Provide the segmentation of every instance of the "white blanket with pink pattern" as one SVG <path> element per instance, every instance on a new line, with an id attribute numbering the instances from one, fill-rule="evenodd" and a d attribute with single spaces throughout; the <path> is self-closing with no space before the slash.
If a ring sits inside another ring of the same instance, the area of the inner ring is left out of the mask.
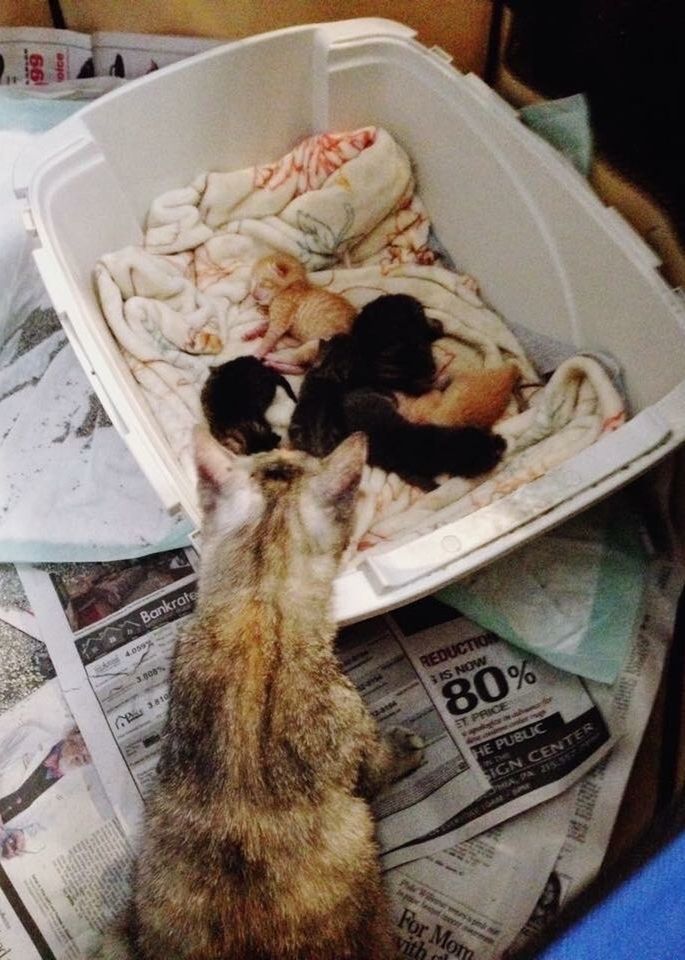
<path id="1" fill-rule="evenodd" d="M 258 341 L 242 339 L 263 318 L 249 290 L 254 261 L 273 250 L 283 250 L 303 260 L 313 281 L 346 296 L 357 308 L 384 293 L 409 293 L 421 301 L 429 315 L 442 321 L 445 334 L 434 346 L 439 367 L 448 374 L 515 361 L 527 384 L 538 378 L 517 340 L 496 313 L 482 302 L 474 279 L 445 268 L 430 243 L 430 219 L 417 193 L 409 157 L 385 130 L 369 127 L 349 133 L 316 135 L 303 140 L 277 162 L 236 171 L 204 173 L 186 187 L 166 192 L 151 203 L 143 247 L 128 247 L 101 258 L 94 272 L 104 314 L 176 457 L 191 474 L 190 438 L 193 425 L 201 419 L 200 392 L 211 366 L 255 351 Z M 374 550 L 480 508 L 542 474 L 624 422 L 624 404 L 601 365 L 591 357 L 577 356 L 562 363 L 548 383 L 529 390 L 523 413 L 512 403 L 495 428 L 509 441 L 505 458 L 492 474 L 474 481 L 452 477 L 427 494 L 380 470 L 367 468 L 358 508 L 354 546 Z M 285 433 L 294 404 L 279 391 L 268 417 L 281 435 Z M 296 392 L 300 377 L 289 377 Z"/>

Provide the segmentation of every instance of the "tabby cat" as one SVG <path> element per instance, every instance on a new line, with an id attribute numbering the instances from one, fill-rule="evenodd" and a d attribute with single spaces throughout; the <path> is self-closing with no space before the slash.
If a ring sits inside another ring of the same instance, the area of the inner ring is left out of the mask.
<path id="1" fill-rule="evenodd" d="M 399 728 L 384 740 L 352 684 L 343 674 L 333 651 L 335 627 L 331 617 L 331 590 L 351 529 L 353 509 L 367 449 L 362 435 L 352 435 L 321 462 L 299 451 L 272 451 L 244 459 L 223 448 L 200 427 L 196 433 L 196 459 L 204 518 L 198 604 L 194 621 L 178 643 L 173 662 L 169 716 L 163 740 L 158 789 L 148 803 L 141 853 L 135 871 L 133 900 L 123 936 L 110 933 L 99 956 L 115 960 L 395 960 L 397 952 L 381 882 L 373 823 L 367 799 L 389 781 L 417 767 L 422 757 L 421 739 Z"/>

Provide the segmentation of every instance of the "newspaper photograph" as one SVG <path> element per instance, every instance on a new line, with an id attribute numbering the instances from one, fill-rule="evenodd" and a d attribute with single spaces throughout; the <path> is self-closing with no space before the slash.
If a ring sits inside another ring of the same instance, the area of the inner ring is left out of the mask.
<path id="1" fill-rule="evenodd" d="M 521 651 L 462 617 L 455 618 L 408 636 L 394 623 L 395 633 L 442 718 L 446 730 L 461 737 L 478 762 L 490 786 L 486 793 L 464 810 L 450 812 L 440 827 L 390 853 L 384 862 L 389 867 L 440 851 L 448 844 L 471 837 L 565 791 L 612 749 L 613 739 L 606 721 L 581 679 L 552 667 L 532 655 Z"/>
<path id="2" fill-rule="evenodd" d="M 0 637 L 6 681 L 0 689 L 0 956 L 12 960 L 81 960 L 96 944 L 105 926 L 126 903 L 133 850 L 114 815 L 101 784 L 89 750 L 63 696 L 47 651 L 37 640 L 0 621 Z"/>

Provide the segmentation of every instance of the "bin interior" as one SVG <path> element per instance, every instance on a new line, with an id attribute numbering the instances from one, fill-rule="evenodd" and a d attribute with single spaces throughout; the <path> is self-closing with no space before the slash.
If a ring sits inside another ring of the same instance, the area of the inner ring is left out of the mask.
<path id="1" fill-rule="evenodd" d="M 106 325 L 93 288 L 92 269 L 99 255 L 141 241 L 144 217 L 152 199 L 167 189 L 183 186 L 204 170 L 234 169 L 277 158 L 303 136 L 316 131 L 350 129 L 368 124 L 384 126 L 412 157 L 420 191 L 439 238 L 459 268 L 478 277 L 483 298 L 507 319 L 575 345 L 580 350 L 608 352 L 621 363 L 632 412 L 641 411 L 663 398 L 685 380 L 685 326 L 682 309 L 655 269 L 655 258 L 612 211 L 607 211 L 577 173 L 517 121 L 510 108 L 473 78 L 466 78 L 415 41 L 407 28 L 384 21 L 357 21 L 316 27 L 298 27 L 220 47 L 150 75 L 88 107 L 48 135 L 30 185 L 29 203 L 47 258 L 38 261 L 51 294 L 67 315 L 85 364 L 107 408 L 168 505 L 194 503 L 193 483 L 175 463 Z M 425 581 L 400 602 L 440 585 Z M 586 504 L 580 502 L 559 512 L 557 522 Z"/>

